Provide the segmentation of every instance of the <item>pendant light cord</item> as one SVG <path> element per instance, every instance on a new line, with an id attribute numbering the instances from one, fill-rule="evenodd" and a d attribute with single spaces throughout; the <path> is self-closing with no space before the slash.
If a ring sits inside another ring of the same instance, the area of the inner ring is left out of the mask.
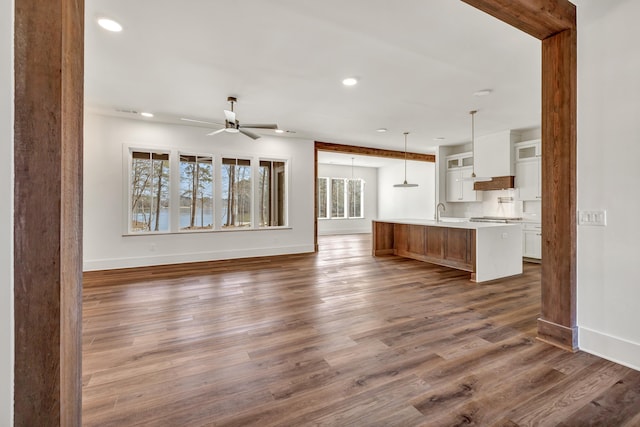
<path id="1" fill-rule="evenodd" d="M 476 157 L 475 156 L 475 121 L 474 119 L 477 112 L 477 110 L 474 110 L 470 111 L 472 125 L 471 134 L 472 154 L 472 158 Z M 475 169 L 475 161 L 473 161 L 472 166 L 472 178 L 476 178 Z"/>
<path id="2" fill-rule="evenodd" d="M 394 187 L 416 187 L 419 185 L 417 184 L 409 184 L 407 181 L 407 161 L 408 157 L 407 146 L 407 136 L 410 132 L 404 132 L 405 143 L 404 156 L 404 182 L 401 184 L 395 184 Z"/>
<path id="3" fill-rule="evenodd" d="M 407 181 L 406 177 L 407 175 L 407 135 L 410 133 L 408 132 L 404 132 L 405 151 L 404 168 L 404 182 L 406 185 Z"/>

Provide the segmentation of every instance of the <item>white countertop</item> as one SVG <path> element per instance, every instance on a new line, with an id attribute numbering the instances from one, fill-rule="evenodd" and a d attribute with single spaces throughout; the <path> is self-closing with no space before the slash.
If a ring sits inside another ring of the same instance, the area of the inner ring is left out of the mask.
<path id="1" fill-rule="evenodd" d="M 454 221 L 442 220 L 438 222 L 436 220 L 403 218 L 401 219 L 377 219 L 374 221 L 393 223 L 413 225 L 434 226 L 451 228 L 474 229 L 504 227 L 521 227 L 521 223 L 494 223 L 484 222 Z"/>

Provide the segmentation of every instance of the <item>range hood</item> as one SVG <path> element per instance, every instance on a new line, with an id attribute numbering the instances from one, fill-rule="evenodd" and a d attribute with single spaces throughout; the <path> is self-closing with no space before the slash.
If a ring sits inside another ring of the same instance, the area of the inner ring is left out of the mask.
<path id="1" fill-rule="evenodd" d="M 476 179 L 474 183 L 474 190 L 499 190 L 515 188 L 515 170 L 513 144 L 520 139 L 518 134 L 510 130 L 507 130 L 479 137 L 474 141 L 474 170 L 477 177 L 483 177 L 483 180 Z"/>
<path id="2" fill-rule="evenodd" d="M 487 180 L 479 181 L 474 182 L 474 190 L 499 190 L 510 189 L 515 188 L 515 176 L 508 176 L 492 177 Z"/>

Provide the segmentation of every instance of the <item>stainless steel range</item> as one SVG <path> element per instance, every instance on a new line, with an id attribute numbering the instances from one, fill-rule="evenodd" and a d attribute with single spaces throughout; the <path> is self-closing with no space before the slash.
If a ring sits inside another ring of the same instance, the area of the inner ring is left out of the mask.
<path id="1" fill-rule="evenodd" d="M 523 219 L 520 217 L 504 217 L 488 216 L 484 216 L 482 217 L 471 217 L 468 221 L 475 222 L 483 222 L 500 223 L 520 222 Z"/>

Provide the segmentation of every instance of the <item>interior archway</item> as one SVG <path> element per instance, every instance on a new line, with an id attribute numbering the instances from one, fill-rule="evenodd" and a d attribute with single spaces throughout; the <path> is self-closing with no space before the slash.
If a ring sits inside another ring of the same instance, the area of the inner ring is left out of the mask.
<path id="1" fill-rule="evenodd" d="M 57 0 L 43 4 L 34 0 L 15 0 L 15 135 L 14 144 L 15 186 L 14 257 L 15 357 L 14 416 L 16 425 L 81 425 L 81 363 L 80 350 L 82 250 L 82 137 L 84 0 Z M 542 132 L 545 145 L 543 156 L 543 225 L 545 232 L 543 240 L 542 315 L 539 321 L 539 338 L 571 350 L 577 349 L 576 309 L 576 7 L 566 0 L 462 0 L 542 40 L 543 68 Z M 47 219 L 43 225 L 43 211 Z"/>

